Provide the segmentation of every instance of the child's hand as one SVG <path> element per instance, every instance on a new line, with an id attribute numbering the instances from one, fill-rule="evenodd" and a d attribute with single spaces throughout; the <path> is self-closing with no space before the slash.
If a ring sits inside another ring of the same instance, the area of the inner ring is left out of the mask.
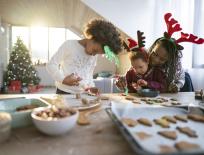
<path id="1" fill-rule="evenodd" d="M 141 89 L 141 86 L 136 83 L 132 83 L 133 88 L 136 90 L 137 90 Z"/>
<path id="2" fill-rule="evenodd" d="M 71 74 L 65 77 L 62 83 L 66 85 L 73 86 L 78 86 L 79 85 L 79 81 L 80 81 L 83 79 L 79 77 L 74 75 L 74 73 Z"/>
<path id="3" fill-rule="evenodd" d="M 124 77 L 119 77 L 116 81 L 115 83 L 118 89 L 123 90 L 125 90 L 126 85 L 126 81 Z"/>
<path id="4" fill-rule="evenodd" d="M 176 83 L 172 83 L 170 84 L 168 90 L 169 88 L 169 92 L 174 93 L 178 93 L 180 89 L 178 85 Z"/>
<path id="5" fill-rule="evenodd" d="M 147 81 L 143 80 L 144 79 L 139 79 L 137 82 L 138 85 L 141 86 L 147 86 Z"/>

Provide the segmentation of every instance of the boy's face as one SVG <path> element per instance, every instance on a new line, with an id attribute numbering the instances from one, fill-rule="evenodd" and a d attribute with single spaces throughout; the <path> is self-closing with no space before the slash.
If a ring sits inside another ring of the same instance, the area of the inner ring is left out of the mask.
<path id="1" fill-rule="evenodd" d="M 160 45 L 161 44 L 156 44 L 154 48 L 152 49 L 150 57 L 150 63 L 155 66 L 160 66 L 164 64 L 168 61 L 168 54 L 165 48 Z"/>
<path id="2" fill-rule="evenodd" d="M 133 60 L 131 62 L 132 67 L 136 70 L 137 73 L 142 75 L 146 73 L 148 69 L 148 62 L 146 62 L 140 58 Z"/>
<path id="3" fill-rule="evenodd" d="M 92 55 L 95 56 L 97 54 L 104 54 L 104 52 L 102 48 L 101 44 L 98 43 L 93 40 L 89 40 L 91 39 L 87 40 L 87 44 L 86 45 L 85 50 L 88 55 Z"/>

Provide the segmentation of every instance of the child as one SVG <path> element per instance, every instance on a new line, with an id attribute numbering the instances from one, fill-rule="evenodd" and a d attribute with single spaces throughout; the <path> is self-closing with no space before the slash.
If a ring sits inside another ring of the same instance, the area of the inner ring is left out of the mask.
<path id="1" fill-rule="evenodd" d="M 148 55 L 144 48 L 143 50 L 144 44 L 141 42 L 145 42 L 141 40 L 143 38 L 144 40 L 144 37 L 142 37 L 142 33 L 138 31 L 138 38 L 139 48 L 136 47 L 138 46 L 132 47 L 131 43 L 130 45 L 129 43 L 129 48 L 132 52 L 131 51 L 130 58 L 132 67 L 130 68 L 126 74 L 126 79 L 128 91 L 131 93 L 133 93 L 137 92 L 137 89 L 141 89 L 141 87 L 144 87 L 153 89 L 158 90 L 161 92 L 165 92 L 166 90 L 166 77 L 164 73 L 160 67 L 154 67 L 150 68 L 149 64 Z M 136 41 L 133 45 L 137 45 Z M 133 39 L 131 42 L 133 43 Z"/>
<path id="2" fill-rule="evenodd" d="M 116 55 L 121 51 L 122 45 L 119 32 L 116 29 L 112 23 L 102 20 L 96 19 L 87 24 L 87 27 L 85 31 L 85 39 L 79 40 L 69 40 L 64 42 L 57 52 L 52 58 L 47 65 L 47 69 L 50 74 L 56 82 L 57 92 L 55 93 L 61 94 L 83 92 L 85 89 L 97 94 L 99 90 L 94 87 L 93 79 L 93 75 L 94 67 L 96 66 L 97 54 L 105 54 L 109 60 L 114 60 L 118 65 L 118 59 Z"/>
<path id="3" fill-rule="evenodd" d="M 191 34 L 185 34 L 181 31 L 181 36 L 179 39 L 175 40 L 175 39 L 171 37 L 174 32 L 177 32 L 182 30 L 180 26 L 176 20 L 172 18 L 170 19 L 171 15 L 170 13 L 166 13 L 164 17 L 165 21 L 167 25 L 167 32 L 164 33 L 164 37 L 162 37 L 156 40 L 150 48 L 149 53 L 149 65 L 153 67 L 153 66 L 157 66 L 162 67 L 167 77 L 167 80 L 168 92 L 174 93 L 179 91 L 183 86 L 185 82 L 185 74 L 182 68 L 181 64 L 181 60 L 180 60 L 182 56 L 181 50 L 183 50 L 183 47 L 178 43 L 185 42 L 190 42 L 198 44 L 200 44 L 204 43 L 204 39 L 200 38 L 198 38 L 195 36 Z M 123 89 L 124 87 L 124 81 L 120 80 L 119 79 L 116 83 L 119 89 Z"/>
<path id="4" fill-rule="evenodd" d="M 200 38 L 198 38 L 195 36 L 191 34 L 185 34 L 181 31 L 181 37 L 177 40 L 171 37 L 174 32 L 177 32 L 182 30 L 180 26 L 176 20 L 172 18 L 170 13 L 166 13 L 164 17 L 167 27 L 167 32 L 164 33 L 164 37 L 162 37 L 156 40 L 150 48 L 149 52 L 150 54 L 150 65 L 153 66 L 161 66 L 166 74 L 168 87 L 169 92 L 177 92 L 184 86 L 185 80 L 185 74 L 182 68 L 181 61 L 181 60 L 182 55 L 181 50 L 185 49 L 178 43 L 185 42 L 190 42 L 198 44 L 200 44 L 204 43 L 204 39 Z"/>

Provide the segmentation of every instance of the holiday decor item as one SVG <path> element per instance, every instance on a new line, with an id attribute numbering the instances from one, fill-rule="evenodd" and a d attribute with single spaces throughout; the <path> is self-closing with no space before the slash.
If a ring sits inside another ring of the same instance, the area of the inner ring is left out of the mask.
<path id="1" fill-rule="evenodd" d="M 204 39 L 203 38 L 199 38 L 196 36 L 195 35 L 182 32 L 180 32 L 180 38 L 177 39 L 173 38 L 172 39 L 172 34 L 173 36 L 174 32 L 178 32 L 182 30 L 182 28 L 181 28 L 179 23 L 178 22 L 178 21 L 171 17 L 172 15 L 171 13 L 167 13 L 164 15 L 164 19 L 166 23 L 167 27 L 167 32 L 164 32 L 164 38 L 167 39 L 168 39 L 174 43 L 175 47 L 179 50 L 183 50 L 185 48 L 178 43 L 185 42 L 190 42 L 196 44 L 202 44 L 204 43 Z"/>
<path id="2" fill-rule="evenodd" d="M 31 83 L 34 85 L 38 85 L 40 81 L 40 79 L 37 75 L 37 72 L 34 67 L 31 60 L 30 54 L 28 50 L 25 45 L 24 45 L 22 40 L 21 40 L 18 36 L 17 41 L 14 46 L 11 53 L 9 63 L 7 67 L 7 71 L 5 73 L 4 78 L 4 82 L 8 84 L 6 85 L 9 86 L 9 90 L 16 91 L 21 91 L 21 83 L 25 84 L 24 85 L 23 87 L 29 87 L 27 86 Z"/>

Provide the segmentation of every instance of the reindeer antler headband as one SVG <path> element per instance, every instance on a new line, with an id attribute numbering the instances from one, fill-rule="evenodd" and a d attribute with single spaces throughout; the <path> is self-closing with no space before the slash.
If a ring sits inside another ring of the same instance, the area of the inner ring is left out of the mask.
<path id="1" fill-rule="evenodd" d="M 164 33 L 164 38 L 172 40 L 175 44 L 176 46 L 179 50 L 183 50 L 183 47 L 178 43 L 185 42 L 189 42 L 197 44 L 201 44 L 204 43 L 204 39 L 203 38 L 199 38 L 196 36 L 195 35 L 186 33 L 180 32 L 181 34 L 180 38 L 176 39 L 172 38 L 171 36 L 172 36 L 174 32 L 178 32 L 182 30 L 182 28 L 181 28 L 179 23 L 173 18 L 171 18 L 172 14 L 171 13 L 167 13 L 164 15 L 164 19 L 166 23 L 167 27 L 167 32 Z"/>
<path id="2" fill-rule="evenodd" d="M 127 46 L 126 42 L 123 42 L 124 47 L 129 53 L 129 51 L 133 51 L 135 52 L 139 50 L 139 51 L 143 51 L 143 47 L 145 47 L 145 37 L 143 36 L 144 32 L 138 31 L 137 32 L 137 38 L 138 42 L 137 42 L 134 40 L 129 38 L 127 39 L 128 43 L 128 44 Z"/>

